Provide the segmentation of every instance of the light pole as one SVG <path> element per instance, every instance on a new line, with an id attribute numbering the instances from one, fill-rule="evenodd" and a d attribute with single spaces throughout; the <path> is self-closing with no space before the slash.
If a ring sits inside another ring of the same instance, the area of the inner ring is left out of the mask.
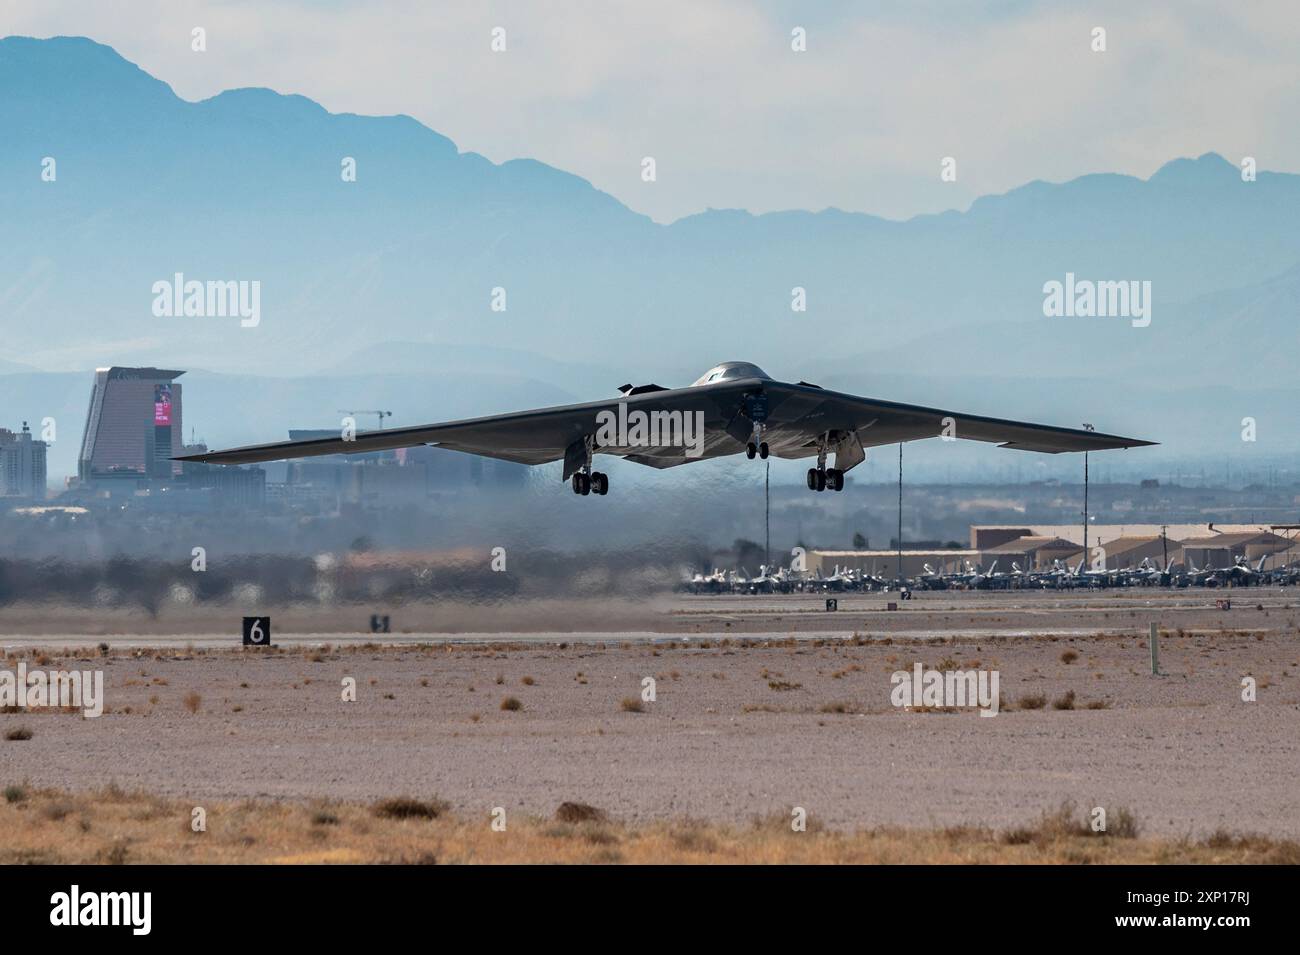
<path id="1" fill-rule="evenodd" d="M 766 466 L 765 473 L 765 560 L 766 564 L 770 570 L 770 460 L 765 462 Z"/>
<path id="2" fill-rule="evenodd" d="M 903 549 L 902 538 L 903 479 L 903 442 L 899 441 L 899 448 L 898 510 L 897 553 L 897 582 L 900 595 L 904 588 L 902 568 L 902 553 Z"/>
<path id="3" fill-rule="evenodd" d="M 1089 480 L 1089 461 L 1088 456 L 1089 452 L 1085 449 L 1085 489 L 1083 515 L 1083 536 L 1084 566 L 1087 567 L 1089 563 L 1088 534 L 1088 502 Z M 1095 427 L 1091 424 L 1086 422 L 1081 425 L 1087 432 L 1095 431 Z"/>

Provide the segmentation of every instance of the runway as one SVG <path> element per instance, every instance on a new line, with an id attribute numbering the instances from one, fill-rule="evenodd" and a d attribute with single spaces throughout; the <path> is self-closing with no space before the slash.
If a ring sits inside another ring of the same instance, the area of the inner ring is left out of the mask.
<path id="1" fill-rule="evenodd" d="M 273 641 L 286 646 L 367 642 L 399 647 L 434 642 L 645 642 L 670 638 L 841 639 L 857 636 L 886 636 L 902 640 L 1049 636 L 1064 637 L 1094 634 L 1145 634 L 1153 621 L 1165 631 L 1191 633 L 1239 632 L 1300 633 L 1300 592 L 1281 588 L 1244 588 L 1222 591 L 1133 588 L 1128 590 L 916 592 L 911 600 L 899 600 L 897 594 L 687 595 L 476 602 L 453 600 L 395 606 L 376 605 L 248 607 L 228 603 L 165 605 L 151 615 L 120 608 L 111 610 L 12 605 L 6 609 L 0 648 L 93 646 L 101 640 L 121 648 L 220 648 L 239 644 L 243 615 L 271 615 Z M 388 615 L 390 633 L 369 632 L 372 614 Z M 1229 599 L 1232 609 L 1217 610 L 1216 600 Z M 835 599 L 838 610 L 826 611 L 826 600 Z"/>

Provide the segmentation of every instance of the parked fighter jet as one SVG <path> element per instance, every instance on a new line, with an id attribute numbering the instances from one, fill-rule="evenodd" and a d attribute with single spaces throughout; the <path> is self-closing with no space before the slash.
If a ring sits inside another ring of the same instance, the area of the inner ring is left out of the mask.
<path id="1" fill-rule="evenodd" d="M 831 577 L 821 578 L 818 582 L 822 589 L 833 592 L 841 592 L 856 589 L 858 583 L 852 569 L 846 568 L 842 570 L 837 564 Z"/>
<path id="2" fill-rule="evenodd" d="M 997 575 L 997 569 L 998 561 L 995 560 L 987 574 L 967 560 L 965 564 L 967 571 L 963 582 L 971 589 L 987 589 L 995 578 L 1006 575 Z"/>
<path id="3" fill-rule="evenodd" d="M 1172 558 L 1168 561 L 1166 568 L 1162 570 L 1157 562 L 1148 557 L 1144 557 L 1137 567 L 1120 573 L 1120 584 L 1126 586 L 1161 586 L 1169 584 L 1171 576 Z"/>
<path id="4" fill-rule="evenodd" d="M 726 573 L 722 570 L 715 568 L 712 573 L 706 575 L 698 571 L 683 580 L 684 588 L 691 592 L 699 594 L 704 593 L 718 594 L 729 590 L 729 584 Z"/>
<path id="5" fill-rule="evenodd" d="M 769 565 L 760 565 L 760 574 L 748 582 L 748 592 L 752 594 L 763 593 L 781 593 L 790 591 L 790 585 L 785 568 L 779 568 L 774 572 Z"/>
<path id="6" fill-rule="evenodd" d="M 341 453 L 358 453 L 430 445 L 532 465 L 563 460 L 563 477 L 579 495 L 608 493 L 608 476 L 592 469 L 595 454 L 611 455 L 656 468 L 668 468 L 704 459 L 744 453 L 750 458 L 816 459 L 806 475 L 811 490 L 843 490 L 845 474 L 865 459 L 865 448 L 945 435 L 997 443 L 1003 447 L 1048 453 L 1139 447 L 1153 442 L 1087 431 L 971 415 L 838 393 L 807 382 L 778 382 L 750 362 L 727 362 L 714 367 L 689 387 L 670 389 L 653 384 L 622 386 L 614 399 L 450 422 L 276 443 L 182 456 L 176 459 L 221 464 L 240 464 Z"/>
<path id="7" fill-rule="evenodd" d="M 1047 588 L 1064 588 L 1070 586 L 1073 576 L 1073 572 L 1060 558 L 1053 560 L 1051 569 L 1038 572 L 1032 575 L 1033 579 L 1039 586 Z"/>
<path id="8" fill-rule="evenodd" d="M 1190 559 L 1186 562 L 1186 568 L 1181 576 L 1180 581 L 1182 586 L 1191 585 L 1213 587 L 1219 586 L 1220 580 L 1215 569 L 1211 568 L 1198 569 Z"/>
<path id="9" fill-rule="evenodd" d="M 1254 568 L 1250 566 L 1245 557 L 1239 557 L 1232 567 L 1221 569 L 1214 571 L 1214 576 L 1218 578 L 1221 584 L 1237 586 L 1247 586 L 1260 584 L 1264 579 L 1263 568 L 1268 556 L 1262 556 Z"/>
<path id="10" fill-rule="evenodd" d="M 915 579 L 923 590 L 947 590 L 960 575 L 950 574 L 937 571 L 928 563 L 924 563 L 923 567 L 924 573 Z"/>

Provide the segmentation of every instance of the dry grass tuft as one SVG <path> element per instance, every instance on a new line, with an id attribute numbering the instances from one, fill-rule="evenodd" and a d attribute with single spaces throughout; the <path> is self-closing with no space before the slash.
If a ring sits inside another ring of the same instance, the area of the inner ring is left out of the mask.
<path id="1" fill-rule="evenodd" d="M 1079 654 L 1075 651 L 1071 649 L 1067 649 L 1061 654 L 1060 658 L 1061 662 L 1068 665 L 1079 659 Z"/>
<path id="2" fill-rule="evenodd" d="M 1037 710 L 1041 709 L 1045 706 L 1047 701 L 1045 695 L 1039 694 L 1028 694 L 1020 697 L 1017 706 L 1021 710 Z"/>
<path id="3" fill-rule="evenodd" d="M 856 704 L 845 701 L 833 701 L 821 705 L 817 711 L 824 714 L 859 714 L 864 712 L 863 708 Z"/>
<path id="4" fill-rule="evenodd" d="M 1123 839 L 1136 839 L 1140 834 L 1140 825 L 1135 814 L 1123 806 L 1107 813 L 1107 828 L 1104 834 Z"/>
<path id="5" fill-rule="evenodd" d="M 512 696 L 502 698 L 499 708 L 503 711 L 522 711 L 523 705 L 519 699 Z"/>
<path id="6" fill-rule="evenodd" d="M 1044 812 L 1035 825 L 1014 828 L 1001 833 L 1002 842 L 1007 845 L 1033 845 L 1042 848 L 1051 844 L 1070 840 L 1109 837 L 1116 839 L 1136 839 L 1141 831 L 1136 815 L 1124 807 L 1106 811 L 1106 829 L 1098 832 L 1092 828 L 1089 816 L 1077 811 L 1072 803 L 1067 801 L 1056 810 Z"/>
<path id="7" fill-rule="evenodd" d="M 33 732 L 29 727 L 21 726 L 6 731 L 5 735 L 5 739 L 9 741 L 24 741 L 31 740 L 33 736 Z"/>
<path id="8" fill-rule="evenodd" d="M 1066 691 L 1062 696 L 1052 702 L 1053 709 L 1062 711 L 1074 709 L 1076 697 L 1075 691 L 1071 689 Z"/>
<path id="9" fill-rule="evenodd" d="M 1218 829 L 1204 840 L 1202 845 L 1212 849 L 1235 853 L 1244 853 L 1256 858 L 1260 863 L 1274 865 L 1300 865 L 1300 843 L 1287 840 L 1276 840 L 1253 834 L 1240 834 L 1222 829 Z"/>
<path id="10" fill-rule="evenodd" d="M 408 797 L 395 797 L 378 802 L 372 808 L 373 813 L 380 818 L 397 819 L 435 819 L 449 810 L 450 805 L 441 799 L 425 802 Z"/>
<path id="11" fill-rule="evenodd" d="M 603 823 L 608 821 L 608 815 L 602 810 L 590 805 L 578 802 L 567 801 L 560 804 L 555 813 L 555 819 L 561 823 L 575 824 L 591 822 Z"/>
<path id="12" fill-rule="evenodd" d="M 202 699 L 200 694 L 194 691 L 189 691 L 182 699 L 183 704 L 188 711 L 192 714 L 196 714 L 200 710 Z"/>
<path id="13" fill-rule="evenodd" d="M 621 710 L 625 712 L 638 713 L 644 712 L 644 707 L 641 700 L 636 697 L 626 697 L 622 699 L 620 706 Z"/>

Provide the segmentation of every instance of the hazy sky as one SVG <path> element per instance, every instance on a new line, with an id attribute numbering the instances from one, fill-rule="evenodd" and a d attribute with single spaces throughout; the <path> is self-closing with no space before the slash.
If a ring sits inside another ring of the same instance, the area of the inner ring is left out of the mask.
<path id="1" fill-rule="evenodd" d="M 1300 13 L 1296 0 L 1179 0 L 1167 3 L 895 0 L 803 3 L 676 0 L 601 2 L 379 0 L 6 0 L 0 10 L 0 34 L 84 35 L 109 45 L 192 100 L 234 87 L 259 86 L 306 95 L 334 112 L 406 113 L 492 161 L 531 156 L 584 177 L 633 208 L 664 222 L 714 206 L 753 210 L 840 208 L 897 217 L 967 206 L 972 198 L 1038 178 L 1059 181 L 1093 171 L 1118 171 L 1145 177 L 1171 158 L 1217 150 L 1232 161 L 1255 155 L 1261 169 L 1300 171 Z M 956 157 L 958 182 L 940 182 L 940 161 Z M 191 29 L 206 28 L 208 52 L 191 52 Z M 656 158 L 658 182 L 641 181 L 643 156 Z M 1093 27 L 1106 28 L 1107 53 L 1091 52 Z M 507 52 L 490 51 L 493 27 L 506 29 Z M 807 52 L 791 51 L 791 30 L 807 31 Z"/>

